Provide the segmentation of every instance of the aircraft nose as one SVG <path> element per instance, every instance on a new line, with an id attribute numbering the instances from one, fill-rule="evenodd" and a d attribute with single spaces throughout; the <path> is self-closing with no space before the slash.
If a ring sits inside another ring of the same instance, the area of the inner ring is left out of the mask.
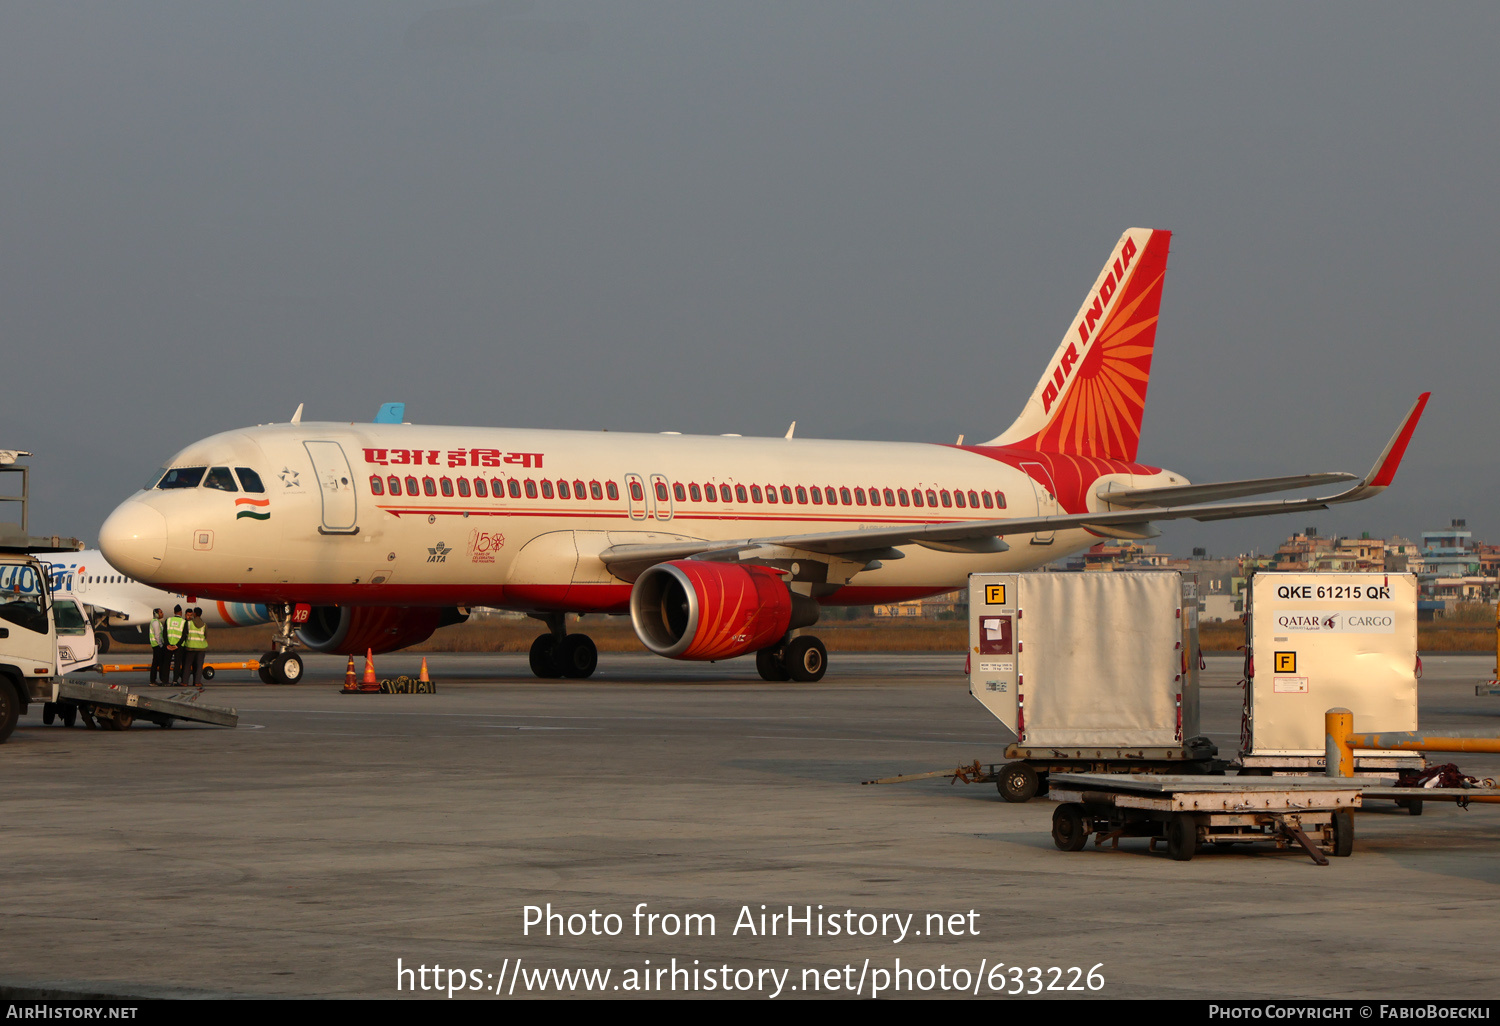
<path id="1" fill-rule="evenodd" d="M 102 553 L 111 564 L 128 575 L 142 581 L 150 581 L 158 572 L 166 552 L 167 520 L 157 509 L 141 501 L 131 500 L 122 504 L 109 516 L 100 529 L 99 542 Z"/>

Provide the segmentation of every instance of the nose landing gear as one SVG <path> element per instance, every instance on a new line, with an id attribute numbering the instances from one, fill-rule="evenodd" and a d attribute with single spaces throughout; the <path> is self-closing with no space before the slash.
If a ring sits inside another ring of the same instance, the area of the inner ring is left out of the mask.
<path id="1" fill-rule="evenodd" d="M 300 682 L 304 668 L 302 659 L 294 650 L 295 644 L 290 604 L 282 603 L 267 606 L 277 626 L 277 633 L 272 640 L 273 649 L 260 657 L 257 673 L 262 682 L 269 685 L 292 685 Z"/>

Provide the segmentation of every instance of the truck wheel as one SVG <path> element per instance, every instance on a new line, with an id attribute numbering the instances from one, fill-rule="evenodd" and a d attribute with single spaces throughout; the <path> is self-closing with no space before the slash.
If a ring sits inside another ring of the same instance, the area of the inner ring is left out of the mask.
<path id="1" fill-rule="evenodd" d="M 1054 811 L 1052 822 L 1052 837 L 1057 848 L 1064 851 L 1081 851 L 1087 842 L 1088 830 L 1085 822 L 1083 806 L 1076 803 L 1065 803 L 1058 806 Z"/>
<path id="2" fill-rule="evenodd" d="M 106 632 L 101 630 L 96 632 L 95 636 L 96 646 L 96 653 L 100 655 L 109 653 L 112 637 Z"/>
<path id="3" fill-rule="evenodd" d="M 0 678 L 0 744 L 8 739 L 15 727 L 19 718 L 20 702 L 19 695 L 13 682 L 7 678 Z"/>
<path id="4" fill-rule="evenodd" d="M 1413 816 L 1420 816 L 1423 812 L 1423 800 L 1419 798 L 1415 799 L 1397 799 L 1395 803 L 1398 807 L 1405 808 Z"/>
<path id="5" fill-rule="evenodd" d="M 1189 861 L 1197 850 L 1197 822 L 1191 814 L 1179 812 L 1174 814 L 1167 824 L 1167 841 L 1168 851 L 1172 859 L 1179 861 Z"/>
<path id="6" fill-rule="evenodd" d="M 270 652 L 262 655 L 258 661 L 257 672 L 259 678 L 263 684 L 270 685 L 275 683 L 271 670 L 271 663 L 277 657 L 277 652 Z"/>
<path id="7" fill-rule="evenodd" d="M 1347 857 L 1351 855 L 1354 841 L 1354 818 L 1352 810 L 1345 809 L 1334 812 L 1332 820 L 1333 843 L 1331 854 L 1336 857 Z"/>
<path id="8" fill-rule="evenodd" d="M 1023 803 L 1028 801 L 1039 792 L 1039 778 L 1037 773 L 1028 763 L 1019 761 L 1010 763 L 1003 767 L 997 781 L 997 789 L 1005 800 L 1012 803 Z"/>
<path id="9" fill-rule="evenodd" d="M 59 713 L 62 724 L 65 728 L 69 728 L 73 727 L 77 719 L 77 707 L 71 703 L 63 703 Z"/>
<path id="10" fill-rule="evenodd" d="M 44 725 L 51 725 L 55 720 L 57 713 L 57 708 L 55 703 L 47 702 L 43 704 L 42 719 Z"/>

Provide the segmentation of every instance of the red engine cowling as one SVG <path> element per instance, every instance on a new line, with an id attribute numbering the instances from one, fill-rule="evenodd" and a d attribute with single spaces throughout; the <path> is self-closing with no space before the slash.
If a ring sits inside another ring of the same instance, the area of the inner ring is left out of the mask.
<path id="1" fill-rule="evenodd" d="M 788 631 L 793 612 L 793 597 L 778 571 L 763 566 L 684 560 L 653 565 L 638 577 L 631 592 L 630 609 L 634 628 L 641 641 L 654 652 L 667 657 L 691 660 L 727 659 L 776 644 Z"/>
<path id="2" fill-rule="evenodd" d="M 398 650 L 425 641 L 437 628 L 465 620 L 467 616 L 454 609 L 431 607 L 354 607 L 324 606 L 313 608 L 307 622 L 297 633 L 298 642 L 314 651 L 333 654 L 359 654 L 371 650 L 376 653 Z"/>

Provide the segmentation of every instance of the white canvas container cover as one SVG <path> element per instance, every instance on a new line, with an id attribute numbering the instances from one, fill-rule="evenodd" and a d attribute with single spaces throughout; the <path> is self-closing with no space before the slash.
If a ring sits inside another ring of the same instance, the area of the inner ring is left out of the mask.
<path id="1" fill-rule="evenodd" d="M 1181 575 L 1166 572 L 1026 575 L 1022 583 L 1019 663 L 1026 744 L 1066 746 L 1137 746 L 1178 744 L 1177 697 L 1181 690 Z"/>

